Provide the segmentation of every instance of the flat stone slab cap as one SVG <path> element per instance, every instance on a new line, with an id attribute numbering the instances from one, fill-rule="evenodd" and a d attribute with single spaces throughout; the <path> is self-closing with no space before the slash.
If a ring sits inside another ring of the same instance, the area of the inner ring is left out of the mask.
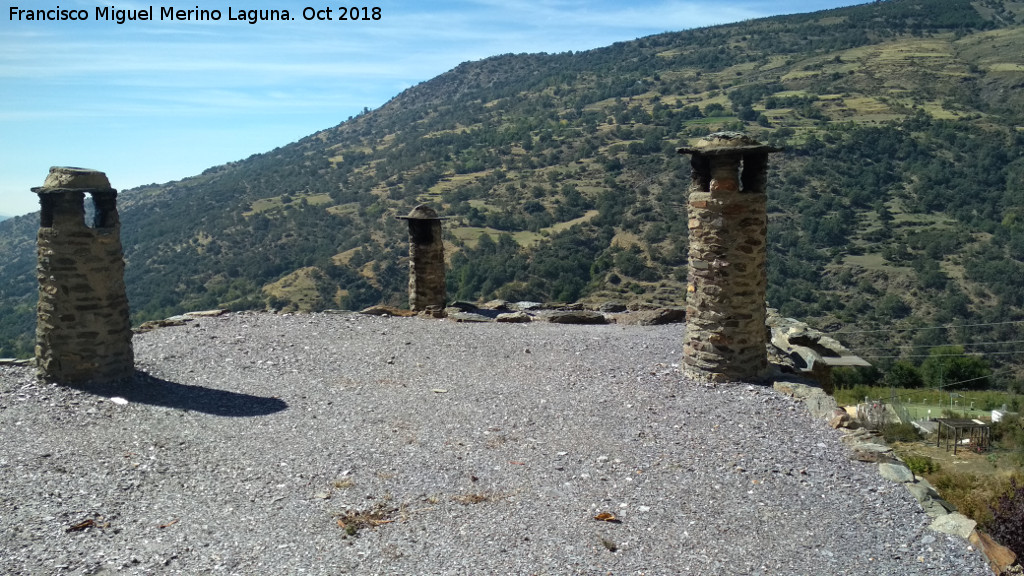
<path id="1" fill-rule="evenodd" d="M 411 220 L 444 220 L 449 218 L 447 217 L 440 217 L 435 210 L 424 204 L 421 204 L 412 209 L 408 215 L 395 217 L 398 219 Z"/>
<path id="2" fill-rule="evenodd" d="M 677 152 L 681 154 L 696 154 L 711 155 L 745 153 L 769 153 L 781 151 L 781 149 L 765 145 L 741 132 L 726 131 L 713 133 L 701 138 L 693 146 L 677 148 Z"/>
<path id="3" fill-rule="evenodd" d="M 105 173 L 96 170 L 73 167 L 54 166 L 50 168 L 49 173 L 42 187 L 31 188 L 33 192 L 42 193 L 51 191 L 74 190 L 113 190 Z"/>

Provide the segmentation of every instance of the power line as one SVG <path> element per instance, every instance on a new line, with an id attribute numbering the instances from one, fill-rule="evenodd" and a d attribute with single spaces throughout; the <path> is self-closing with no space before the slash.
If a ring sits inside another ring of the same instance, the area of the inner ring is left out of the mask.
<path id="1" fill-rule="evenodd" d="M 991 342 L 969 343 L 953 344 L 953 343 L 934 345 L 936 344 L 910 345 L 882 346 L 869 347 L 865 348 L 858 347 L 858 349 L 863 351 L 880 349 L 887 350 L 895 347 L 903 349 L 931 348 L 950 347 L 960 346 L 961 347 L 1013 344 L 1024 343 L 1024 340 L 1013 340 L 1011 341 Z"/>
<path id="2" fill-rule="evenodd" d="M 941 330 L 955 328 L 960 328 L 1018 324 L 1024 324 L 1024 320 L 1008 321 L 988 323 L 954 325 L 936 326 L 916 328 L 896 328 L 867 330 L 824 332 L 826 335 L 849 334 L 864 334 L 871 333 L 894 332 L 922 331 L 935 330 Z"/>
<path id="3" fill-rule="evenodd" d="M 1010 369 L 999 372 L 994 372 L 991 374 L 974 378 L 963 380 L 934 387 L 917 389 L 912 392 L 908 392 L 893 396 L 893 398 L 900 398 L 902 397 L 920 393 L 925 393 L 929 391 L 938 390 L 945 388 L 979 380 L 990 378 L 1011 372 Z"/>
<path id="4" fill-rule="evenodd" d="M 1024 350 L 1018 350 L 1014 351 L 984 352 L 967 352 L 951 354 L 930 354 L 908 355 L 858 355 L 862 358 L 883 359 L 906 358 L 931 358 L 954 357 L 965 357 L 969 356 L 976 357 L 1004 355 L 1024 354 Z"/>

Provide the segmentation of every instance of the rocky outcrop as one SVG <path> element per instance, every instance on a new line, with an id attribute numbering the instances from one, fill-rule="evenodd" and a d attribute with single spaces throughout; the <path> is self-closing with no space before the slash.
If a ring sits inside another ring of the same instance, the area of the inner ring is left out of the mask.
<path id="1" fill-rule="evenodd" d="M 499 314 L 495 319 L 496 322 L 507 323 L 526 323 L 532 321 L 532 317 L 524 311 L 516 311 L 514 312 L 510 312 Z"/>
<path id="2" fill-rule="evenodd" d="M 929 516 L 935 519 L 941 518 L 956 512 L 956 508 L 942 498 L 935 489 L 926 479 L 916 476 L 893 452 L 878 433 L 868 428 L 849 430 L 841 440 L 851 448 L 851 458 L 866 462 L 877 463 L 879 474 L 886 479 L 903 485 L 918 501 Z M 932 527 L 938 531 L 945 531 L 955 524 L 955 519 L 948 519 Z M 963 538 L 970 534 L 969 529 Z"/>
<path id="3" fill-rule="evenodd" d="M 605 315 L 599 312 L 584 310 L 556 310 L 549 312 L 543 316 L 548 322 L 563 324 L 607 324 L 608 321 Z"/>
<path id="4" fill-rule="evenodd" d="M 381 316 L 411 317 L 417 315 L 416 311 L 402 309 L 393 306 L 379 305 L 375 305 L 366 308 L 360 311 L 361 314 Z"/>
<path id="5" fill-rule="evenodd" d="M 136 333 L 142 333 L 159 328 L 184 325 L 198 318 L 221 316 L 230 312 L 226 309 L 213 309 L 211 310 L 189 312 L 159 320 L 148 321 L 141 324 L 133 331 Z"/>
<path id="6" fill-rule="evenodd" d="M 491 322 L 496 319 L 479 313 L 463 311 L 456 309 L 451 309 L 452 311 L 447 313 L 447 319 L 458 322 Z"/>
<path id="7" fill-rule="evenodd" d="M 618 313 L 625 312 L 629 309 L 626 305 L 618 302 L 606 302 L 597 307 L 597 311 L 605 313 Z M 685 316 L 685 311 L 683 311 L 683 315 Z"/>
<path id="8" fill-rule="evenodd" d="M 770 362 L 787 372 L 805 375 L 819 382 L 827 391 L 831 391 L 831 371 L 836 366 L 871 366 L 868 362 L 857 356 L 838 341 L 817 330 L 812 329 L 805 323 L 781 316 L 777 310 L 768 308 L 766 322 L 771 334 L 769 352 Z"/>
<path id="9" fill-rule="evenodd" d="M 660 307 L 628 306 L 618 303 L 605 303 L 594 305 L 579 303 L 543 303 L 527 301 L 512 302 L 503 300 L 492 300 L 482 304 L 478 304 L 462 301 L 451 302 L 446 308 L 421 312 L 417 315 L 433 318 L 445 318 L 458 322 L 485 322 L 518 323 L 537 321 L 566 324 L 586 324 L 597 325 L 615 323 L 650 326 L 685 322 L 686 310 L 680 307 Z M 362 314 L 397 316 L 416 316 L 416 312 L 401 309 L 390 306 L 377 305 L 361 310 Z"/>
<path id="10" fill-rule="evenodd" d="M 975 529 L 977 522 L 957 512 L 936 517 L 930 526 L 931 529 L 937 532 L 958 536 L 967 540 Z"/>
<path id="11" fill-rule="evenodd" d="M 620 324 L 650 326 L 684 322 L 686 318 L 686 309 L 677 307 L 666 307 L 653 310 L 640 310 L 633 312 L 617 314 L 614 318 L 615 322 Z"/>
<path id="12" fill-rule="evenodd" d="M 830 420 L 839 407 L 834 398 L 818 387 L 798 381 L 781 380 L 775 382 L 773 386 L 775 390 L 799 400 L 803 402 L 813 418 Z"/>
<path id="13" fill-rule="evenodd" d="M 852 423 L 852 417 L 844 409 L 838 408 L 833 411 L 832 417 L 829 420 L 829 426 L 835 429 L 849 427 Z"/>
<path id="14" fill-rule="evenodd" d="M 906 466 L 901 463 L 884 462 L 879 464 L 879 472 L 882 477 L 894 482 L 903 483 L 912 483 L 916 481 L 914 473 Z"/>
<path id="15" fill-rule="evenodd" d="M 1009 574 L 1020 574 L 1024 572 L 1018 564 L 1016 570 L 1011 571 L 1011 567 L 1015 565 L 1017 560 L 1017 556 L 1013 551 L 1006 547 L 1001 545 L 995 541 L 988 535 L 982 532 L 975 531 L 970 535 L 969 540 L 974 547 L 982 551 L 989 560 L 993 572 L 998 575 Z"/>

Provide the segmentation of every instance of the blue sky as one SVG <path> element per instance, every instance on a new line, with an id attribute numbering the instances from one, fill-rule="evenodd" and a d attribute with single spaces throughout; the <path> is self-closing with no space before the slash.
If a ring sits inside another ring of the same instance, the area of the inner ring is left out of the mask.
<path id="1" fill-rule="evenodd" d="M 210 167 L 276 148 L 337 124 L 365 108 L 376 108 L 407 88 L 445 72 L 460 63 L 505 53 L 579 51 L 662 32 L 858 4 L 858 0 L 738 0 L 731 2 L 663 0 L 556 0 L 544 2 L 517 0 L 379 1 L 355 5 L 381 7 L 379 21 L 339 21 L 339 4 L 323 0 L 249 0 L 238 3 L 196 0 L 183 4 L 155 0 L 102 3 L 68 0 L 52 3 L 36 0 L 6 0 L 0 13 L 0 215 L 18 215 L 38 210 L 38 200 L 29 189 L 42 183 L 51 165 L 79 166 L 105 171 L 116 189 L 185 178 Z M 87 10 L 86 22 L 18 20 L 11 8 L 52 9 Z M 229 9 L 287 9 L 295 21 L 252 23 L 228 20 Z M 122 10 L 153 9 L 155 20 L 130 22 L 96 21 L 96 8 L 112 6 Z M 221 10 L 220 21 L 160 21 L 160 8 L 192 9 Z M 304 8 L 332 9 L 332 21 L 306 21 L 302 15 Z"/>

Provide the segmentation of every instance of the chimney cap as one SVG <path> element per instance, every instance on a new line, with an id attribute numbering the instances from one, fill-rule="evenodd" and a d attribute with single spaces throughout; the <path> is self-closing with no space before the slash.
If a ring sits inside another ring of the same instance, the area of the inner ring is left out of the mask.
<path id="1" fill-rule="evenodd" d="M 60 166 L 52 166 L 45 180 L 43 186 L 31 188 L 33 192 L 40 193 L 69 191 L 109 191 L 113 190 L 105 173 L 100 171 L 84 168 Z"/>
<path id="2" fill-rule="evenodd" d="M 435 210 L 425 204 L 421 204 L 412 209 L 408 215 L 404 216 L 397 216 L 396 219 L 411 220 L 444 220 L 449 218 L 447 217 L 440 217 Z"/>
<path id="3" fill-rule="evenodd" d="M 710 134 L 700 139 L 692 146 L 678 148 L 677 153 L 685 154 L 718 155 L 744 153 L 769 153 L 782 151 L 781 149 L 763 144 L 741 132 L 724 131 Z"/>

